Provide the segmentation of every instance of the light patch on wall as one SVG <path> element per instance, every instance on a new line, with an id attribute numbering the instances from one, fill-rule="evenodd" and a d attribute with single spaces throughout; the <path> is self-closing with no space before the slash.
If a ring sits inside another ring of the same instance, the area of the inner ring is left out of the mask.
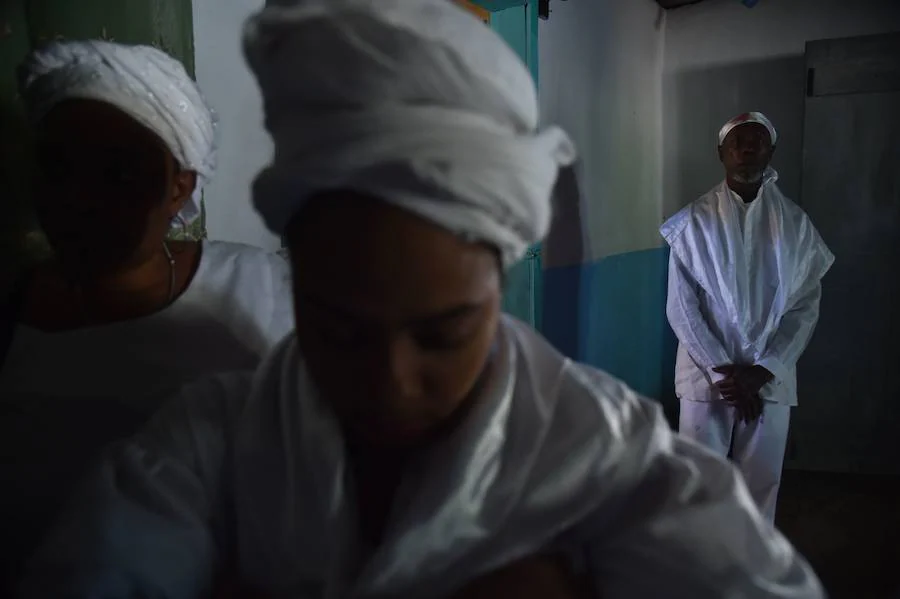
<path id="1" fill-rule="evenodd" d="M 467 0 L 453 0 L 459 5 L 470 12 L 475 15 L 485 23 L 490 24 L 490 11 L 478 6 Z"/>

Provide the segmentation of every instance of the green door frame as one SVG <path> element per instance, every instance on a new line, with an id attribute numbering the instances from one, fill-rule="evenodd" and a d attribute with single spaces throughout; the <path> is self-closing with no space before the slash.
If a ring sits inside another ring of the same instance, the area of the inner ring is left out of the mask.
<path id="1" fill-rule="evenodd" d="M 538 11 L 537 2 L 522 0 L 471 0 L 476 4 L 491 12 L 491 27 L 506 40 L 527 64 L 537 86 L 539 82 Z M 543 300 L 543 284 L 541 250 L 541 245 L 537 244 L 529 249 L 523 263 L 516 266 L 510 274 L 510 281 L 518 282 L 527 278 L 529 300 L 528 315 L 520 311 L 514 315 L 527 321 L 540 331 L 542 324 Z"/>

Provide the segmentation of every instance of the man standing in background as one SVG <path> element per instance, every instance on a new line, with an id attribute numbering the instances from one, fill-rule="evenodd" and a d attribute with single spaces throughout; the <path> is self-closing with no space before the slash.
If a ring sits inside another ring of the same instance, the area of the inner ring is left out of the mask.
<path id="1" fill-rule="evenodd" d="M 726 173 L 725 181 L 668 220 L 660 231 L 671 248 L 667 310 L 669 321 L 679 341 L 675 378 L 676 393 L 680 400 L 680 433 L 724 456 L 728 455 L 736 462 L 763 514 L 773 522 L 789 426 L 790 408 L 797 404 L 795 365 L 808 344 L 818 319 L 822 279 L 835 260 L 805 213 L 778 190 L 776 172 L 769 166 L 778 137 L 774 126 L 761 112 L 744 113 L 725 124 L 718 135 L 718 153 Z"/>

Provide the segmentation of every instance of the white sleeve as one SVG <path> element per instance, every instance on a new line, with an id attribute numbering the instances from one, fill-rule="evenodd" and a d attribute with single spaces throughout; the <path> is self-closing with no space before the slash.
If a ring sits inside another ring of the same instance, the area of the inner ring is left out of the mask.
<path id="1" fill-rule="evenodd" d="M 825 594 L 811 567 L 757 510 L 739 474 L 729 462 L 670 431 L 658 408 L 647 403 L 642 421 L 631 425 L 626 447 L 631 456 L 603 476 L 611 484 L 624 483 L 615 500 L 605 505 L 596 519 L 607 524 L 601 540 L 587 545 L 586 565 L 599 597 L 606 599 L 632 599 L 638 597 L 665 597 L 669 599 L 718 599 L 725 598 L 784 599 L 822 599 Z"/>
<path id="2" fill-rule="evenodd" d="M 818 282 L 797 299 L 788 312 L 784 314 L 775 333 L 758 363 L 774 375 L 776 381 L 782 381 L 789 378 L 794 367 L 809 343 L 819 318 L 819 309 L 822 291 L 821 283 Z"/>
<path id="3" fill-rule="evenodd" d="M 222 555 L 224 507 L 220 503 L 226 457 L 226 431 L 241 399 L 249 393 L 251 374 L 224 375 L 186 387 L 138 436 L 113 448 L 84 482 L 70 509 L 30 563 L 19 595 L 24 599 L 128 599 L 140 597 L 187 599 L 208 596 Z"/>
<path id="4" fill-rule="evenodd" d="M 712 372 L 713 368 L 731 364 L 732 362 L 722 344 L 714 335 L 700 310 L 699 287 L 674 252 L 670 252 L 669 262 L 667 314 L 670 325 L 679 341 L 685 348 L 690 356 L 706 373 L 710 381 L 720 378 Z"/>

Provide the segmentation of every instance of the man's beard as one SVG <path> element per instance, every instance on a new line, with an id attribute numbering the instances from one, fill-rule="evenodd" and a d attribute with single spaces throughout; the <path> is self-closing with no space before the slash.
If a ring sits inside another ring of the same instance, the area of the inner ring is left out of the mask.
<path id="1" fill-rule="evenodd" d="M 745 176 L 735 172 L 732 176 L 732 180 L 737 183 L 751 185 L 759 183 L 763 178 L 764 173 L 761 171 Z"/>

